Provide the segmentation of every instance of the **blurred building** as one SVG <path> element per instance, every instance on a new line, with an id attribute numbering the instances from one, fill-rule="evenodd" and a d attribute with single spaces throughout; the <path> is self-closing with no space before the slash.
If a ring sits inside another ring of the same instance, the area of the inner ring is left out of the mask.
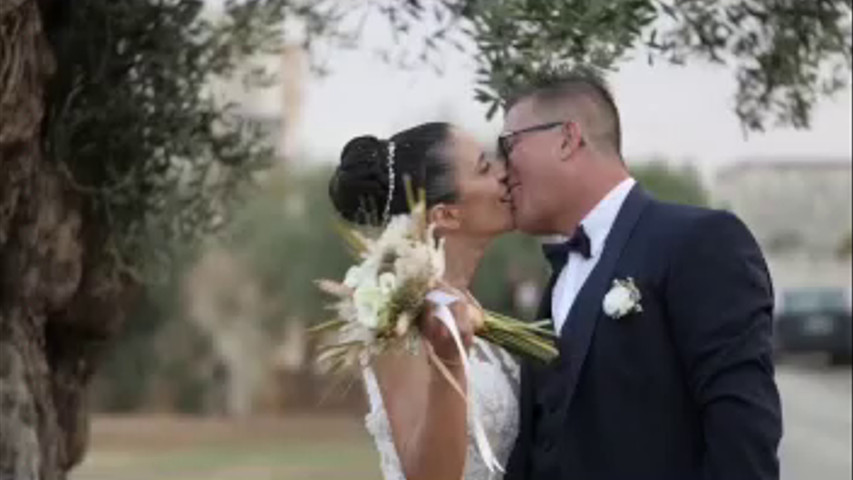
<path id="1" fill-rule="evenodd" d="M 777 289 L 806 286 L 837 286 L 850 288 L 851 280 L 851 258 L 849 252 L 853 194 L 851 159 L 821 160 L 801 159 L 771 160 L 767 158 L 737 162 L 718 171 L 711 191 L 715 205 L 734 211 L 750 227 L 765 252 Z"/>

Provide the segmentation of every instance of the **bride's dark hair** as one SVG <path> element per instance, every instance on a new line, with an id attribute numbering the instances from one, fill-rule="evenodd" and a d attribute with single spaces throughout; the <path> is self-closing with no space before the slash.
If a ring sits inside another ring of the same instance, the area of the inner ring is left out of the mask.
<path id="1" fill-rule="evenodd" d="M 448 153 L 447 147 L 451 137 L 451 124 L 435 122 L 425 124 L 397 133 L 388 140 L 382 140 L 372 136 L 360 136 L 349 141 L 343 149 L 339 165 L 330 181 L 329 192 L 334 207 L 348 221 L 366 225 L 382 225 L 390 188 L 389 169 L 389 144 L 394 143 L 393 181 L 394 185 L 389 214 L 393 215 L 408 212 L 405 178 L 409 178 L 414 190 L 425 190 L 428 207 L 443 202 L 452 202 L 456 200 L 456 190 L 454 178 L 454 167 Z"/>

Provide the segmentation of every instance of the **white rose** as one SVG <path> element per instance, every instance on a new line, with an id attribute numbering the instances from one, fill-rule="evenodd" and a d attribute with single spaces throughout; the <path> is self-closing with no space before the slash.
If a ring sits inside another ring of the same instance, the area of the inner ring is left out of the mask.
<path id="1" fill-rule="evenodd" d="M 374 282 L 378 274 L 378 270 L 380 262 L 380 258 L 374 254 L 366 257 L 362 262 L 349 268 L 345 275 L 344 281 L 344 285 L 352 289 L 356 288 L 361 284 L 367 282 Z"/>
<path id="2" fill-rule="evenodd" d="M 604 312 L 610 317 L 618 319 L 635 312 L 642 312 L 642 308 L 640 304 L 641 298 L 641 294 L 631 277 L 626 280 L 614 280 L 613 286 L 604 298 L 603 305 Z"/>
<path id="3" fill-rule="evenodd" d="M 370 329 L 374 329 L 378 328 L 380 321 L 380 312 L 385 302 L 385 297 L 379 287 L 375 282 L 370 281 L 360 284 L 356 289 L 353 296 L 353 300 L 356 312 L 356 317 L 359 323 Z"/>
<path id="4" fill-rule="evenodd" d="M 604 310 L 607 315 L 613 317 L 621 317 L 625 315 L 629 312 L 631 303 L 631 296 L 629 290 L 620 285 L 617 285 L 607 293 L 604 299 Z"/>

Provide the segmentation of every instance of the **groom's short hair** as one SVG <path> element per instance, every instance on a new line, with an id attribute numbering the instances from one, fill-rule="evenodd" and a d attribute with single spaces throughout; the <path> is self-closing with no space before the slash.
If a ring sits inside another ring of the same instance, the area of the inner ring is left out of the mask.
<path id="1" fill-rule="evenodd" d="M 559 109 L 568 108 L 574 110 L 571 114 L 584 116 L 582 120 L 587 123 L 586 127 L 594 131 L 586 133 L 594 138 L 587 139 L 610 148 L 621 157 L 622 145 L 622 136 L 620 114 L 613 95 L 607 83 L 602 76 L 590 69 L 579 68 L 571 71 L 552 76 L 544 76 L 526 87 L 509 96 L 505 103 L 505 110 L 509 111 L 513 106 L 523 100 L 531 99 L 545 109 Z"/>

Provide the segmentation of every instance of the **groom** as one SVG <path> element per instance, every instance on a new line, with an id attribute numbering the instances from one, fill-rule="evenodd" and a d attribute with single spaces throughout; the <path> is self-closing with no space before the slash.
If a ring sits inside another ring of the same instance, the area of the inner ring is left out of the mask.
<path id="1" fill-rule="evenodd" d="M 594 76 L 578 74 L 523 93 L 509 103 L 499 146 L 509 165 L 509 180 L 518 228 L 532 235 L 562 237 L 562 242 L 545 245 L 553 274 L 542 301 L 539 318 L 551 318 L 559 339 L 560 359 L 550 366 L 525 365 L 522 372 L 520 433 L 507 467 L 508 480 L 691 480 L 771 480 L 780 477 L 777 450 L 782 431 L 782 420 L 771 355 L 773 289 L 761 251 L 746 227 L 730 213 L 669 204 L 652 199 L 630 176 L 621 155 L 621 128 L 617 107 L 605 84 Z"/>

